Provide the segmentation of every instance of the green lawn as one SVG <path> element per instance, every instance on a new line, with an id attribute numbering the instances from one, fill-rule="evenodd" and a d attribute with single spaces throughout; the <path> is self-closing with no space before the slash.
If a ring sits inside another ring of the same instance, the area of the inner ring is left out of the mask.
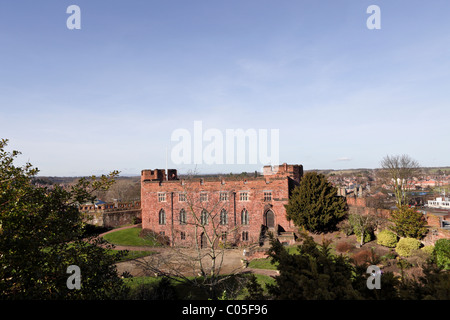
<path id="1" fill-rule="evenodd" d="M 263 269 L 276 270 L 277 268 L 277 264 L 272 264 L 271 261 L 271 257 L 266 257 L 268 258 L 264 258 L 251 260 L 248 267 L 251 268 Z M 292 245 L 294 246 L 289 246 L 285 247 L 285 248 L 289 254 L 297 254 L 298 252 L 297 248 L 298 246 L 296 245 Z"/>
<path id="2" fill-rule="evenodd" d="M 251 260 L 248 266 L 249 268 L 264 269 L 276 270 L 277 269 L 276 265 L 271 263 L 271 259 L 269 258 L 260 258 L 262 259 L 257 259 Z"/>
<path id="3" fill-rule="evenodd" d="M 139 234 L 142 229 L 138 227 L 124 229 L 109 233 L 103 236 L 104 239 L 111 243 L 115 245 L 132 246 L 159 246 L 159 243 L 153 238 L 149 237 L 143 238 L 139 237 Z"/>

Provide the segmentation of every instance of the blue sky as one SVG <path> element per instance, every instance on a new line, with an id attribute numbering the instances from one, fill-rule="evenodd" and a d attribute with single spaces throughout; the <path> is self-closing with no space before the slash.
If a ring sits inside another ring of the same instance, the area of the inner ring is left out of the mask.
<path id="1" fill-rule="evenodd" d="M 40 175 L 66 176 L 100 174 L 116 169 L 124 175 L 139 174 L 142 169 L 165 168 L 167 148 L 169 152 L 175 143 L 170 140 L 173 131 L 182 128 L 193 131 L 194 121 L 202 121 L 204 129 L 280 129 L 280 162 L 303 165 L 305 169 L 375 168 L 386 154 L 408 154 L 425 166 L 450 166 L 449 130 L 450 108 L 450 26 L 448 1 L 338 1 L 201 0 L 60 1 L 2 1 L 0 8 L 0 137 L 10 139 L 10 148 L 22 151 L 21 161 L 29 161 L 41 170 Z M 260 170 L 262 165 L 203 165 L 195 169 L 202 172 L 235 172 Z M 370 30 L 366 27 L 367 7 L 374 4 L 381 8 L 381 30 Z M 81 30 L 68 30 L 66 8 L 73 3 L 81 8 Z M 195 166 L 172 164 L 169 156 L 169 167 L 185 172 Z"/>

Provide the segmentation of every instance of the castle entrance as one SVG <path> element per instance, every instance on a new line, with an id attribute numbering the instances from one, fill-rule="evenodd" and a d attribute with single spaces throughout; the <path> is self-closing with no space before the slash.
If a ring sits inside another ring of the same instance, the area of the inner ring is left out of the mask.
<path id="1" fill-rule="evenodd" d="M 272 229 L 274 228 L 275 224 L 275 219 L 273 211 L 269 209 L 269 210 L 266 211 L 264 215 L 264 224 L 267 228 Z"/>

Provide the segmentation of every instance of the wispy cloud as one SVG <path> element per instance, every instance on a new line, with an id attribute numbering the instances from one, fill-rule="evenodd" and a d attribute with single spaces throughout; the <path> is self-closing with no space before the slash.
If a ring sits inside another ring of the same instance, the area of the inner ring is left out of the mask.
<path id="1" fill-rule="evenodd" d="M 338 158 L 334 161 L 341 162 L 351 161 L 352 159 L 348 157 L 342 157 Z"/>

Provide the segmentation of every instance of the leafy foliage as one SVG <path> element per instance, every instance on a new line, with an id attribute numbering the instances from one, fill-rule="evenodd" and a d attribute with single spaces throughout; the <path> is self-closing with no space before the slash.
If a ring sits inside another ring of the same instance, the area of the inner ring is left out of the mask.
<path id="1" fill-rule="evenodd" d="M 94 237 L 84 238 L 85 227 L 77 204 L 93 200 L 92 191 L 107 188 L 114 182 L 113 178 L 119 173 L 114 172 L 109 176 L 103 176 L 98 180 L 93 176 L 90 180 L 82 179 L 74 186 L 67 190 L 57 185 L 50 187 L 37 187 L 32 184 L 32 178 L 39 172 L 28 163 L 22 167 L 13 166 L 14 159 L 21 153 L 17 151 L 8 152 L 4 150 L 8 141 L 3 139 L 0 144 L 0 297 L 4 299 L 106 299 L 115 297 L 120 298 L 125 294 L 121 280 L 118 276 L 114 264 L 120 255 L 107 255 L 108 246 L 103 240 Z M 68 290 L 66 282 L 69 276 L 66 272 L 69 265 L 77 265 L 81 271 L 81 290 Z"/>
<path id="2" fill-rule="evenodd" d="M 128 299 L 133 300 L 174 300 L 178 299 L 175 287 L 169 279 L 163 276 L 159 281 L 152 283 L 147 283 L 141 284 L 131 290 L 128 296 Z"/>
<path id="3" fill-rule="evenodd" d="M 450 239 L 440 239 L 435 242 L 434 252 L 436 259 L 437 264 L 441 267 L 446 269 L 450 269 Z"/>
<path id="4" fill-rule="evenodd" d="M 385 246 L 391 248 L 395 248 L 397 244 L 398 240 L 398 236 L 391 231 L 386 229 L 384 229 L 377 234 L 377 243 L 380 245 Z"/>
<path id="5" fill-rule="evenodd" d="M 404 276 L 400 277 L 391 272 L 383 272 L 381 276 L 381 290 L 371 290 L 367 288 L 367 282 L 369 275 L 366 271 L 368 264 L 377 264 L 380 260 L 373 251 L 366 250 L 359 258 L 361 263 L 353 265 L 348 258 L 331 254 L 329 244 L 325 240 L 320 246 L 309 236 L 303 235 L 303 242 L 298 248 L 298 253 L 291 254 L 277 241 L 272 239 L 269 253 L 281 274 L 275 278 L 275 284 L 268 286 L 270 296 L 264 298 L 291 300 L 303 299 L 310 300 L 340 299 L 395 300 L 450 299 L 450 271 L 443 270 L 431 260 L 422 265 L 423 276 L 417 278 Z M 260 300 L 262 292 L 257 283 L 252 283 L 252 290 Z M 400 258 L 399 263 L 408 261 Z"/>
<path id="6" fill-rule="evenodd" d="M 377 224 L 377 220 L 374 216 L 370 215 L 351 214 L 348 219 L 358 240 L 360 240 L 361 245 L 372 240 L 372 237 Z"/>
<path id="7" fill-rule="evenodd" d="M 419 249 L 421 245 L 420 241 L 416 239 L 412 238 L 401 238 L 398 242 L 396 246 L 395 251 L 401 256 L 405 257 L 409 257 L 413 251 Z"/>
<path id="8" fill-rule="evenodd" d="M 338 223 L 345 218 L 347 211 L 347 206 L 345 198 L 337 195 L 337 189 L 331 185 L 323 174 L 318 174 L 315 172 L 308 172 L 303 177 L 299 185 L 294 189 L 287 205 L 286 206 L 287 218 L 292 221 L 298 226 L 302 226 L 307 230 L 316 233 L 334 231 Z"/>
<path id="9" fill-rule="evenodd" d="M 268 285 L 269 291 L 276 299 L 302 299 L 311 300 L 356 299 L 360 295 L 352 288 L 352 280 L 353 268 L 348 259 L 342 255 L 336 256 L 331 253 L 329 242 L 325 241 L 321 245 L 317 245 L 314 241 L 312 237 L 303 235 L 304 239 L 302 244 L 298 248 L 298 254 L 289 254 L 286 250 L 279 242 L 272 240 L 272 245 L 269 254 L 278 265 L 278 269 L 281 273 L 276 279 L 276 285 Z"/>
<path id="10" fill-rule="evenodd" d="M 257 281 L 257 280 L 256 276 L 252 274 L 249 277 L 247 284 L 246 283 L 247 294 L 244 298 L 244 300 L 265 300 L 264 291 L 262 287 Z"/>

